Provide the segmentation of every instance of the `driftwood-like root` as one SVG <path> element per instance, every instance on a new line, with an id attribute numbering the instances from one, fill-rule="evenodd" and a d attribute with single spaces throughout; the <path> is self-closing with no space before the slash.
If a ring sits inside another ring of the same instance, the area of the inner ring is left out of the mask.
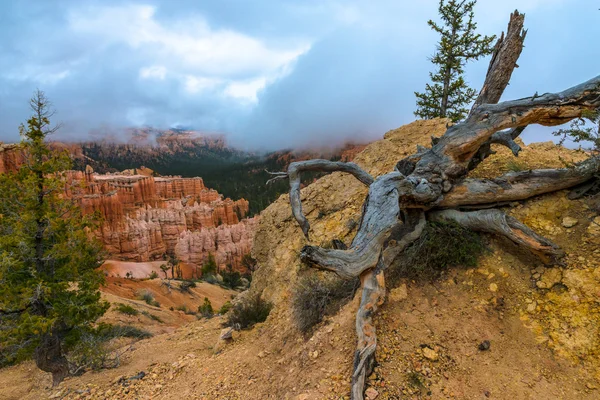
<path id="1" fill-rule="evenodd" d="M 563 190 L 584 183 L 593 178 L 600 172 L 600 157 L 591 157 L 571 168 L 555 169 L 544 169 L 515 172 L 511 172 L 494 179 L 472 179 L 468 178 L 457 184 L 437 202 L 437 207 L 446 208 L 453 208 L 463 206 L 482 205 L 523 200 L 538 195 Z"/>
<path id="2" fill-rule="evenodd" d="M 546 264 L 557 264 L 560 258 L 564 256 L 564 252 L 555 244 L 549 240 L 539 235 L 518 220 L 496 209 L 465 212 L 454 210 L 444 210 L 431 212 L 428 216 L 430 220 L 435 221 L 451 220 L 470 230 L 505 236 L 518 245 L 527 249 L 536 255 Z"/>
<path id="3" fill-rule="evenodd" d="M 358 231 L 348 250 L 326 249 L 315 246 L 305 246 L 302 250 L 300 256 L 305 261 L 321 268 L 333 271 L 341 277 L 346 279 L 360 276 L 365 271 L 376 266 L 385 242 L 393 228 L 399 224 L 400 209 L 399 204 L 399 196 L 397 188 L 398 181 L 404 179 L 401 174 L 395 172 L 379 177 L 369 188 L 369 193 L 366 201 Z"/>
<path id="4" fill-rule="evenodd" d="M 385 296 L 385 284 L 384 275 L 385 265 L 383 259 L 380 259 L 376 268 L 364 272 L 361 276 L 362 295 L 360 305 L 356 317 L 356 330 L 358 341 L 354 359 L 352 379 L 351 400 L 362 400 L 364 396 L 365 379 L 371 374 L 375 365 L 375 355 L 377 343 L 376 329 L 373 323 L 373 316 L 380 306 L 383 304 Z"/>
<path id="5" fill-rule="evenodd" d="M 335 172 L 337 171 L 349 173 L 356 177 L 361 182 L 368 186 L 372 184 L 374 180 L 367 172 L 360 168 L 357 164 L 349 162 L 337 162 L 320 159 L 315 159 L 311 160 L 294 162 L 289 165 L 287 174 L 275 173 L 277 176 L 271 180 L 289 177 L 290 185 L 290 201 L 293 214 L 300 226 L 307 239 L 310 225 L 302 211 L 302 206 L 300 197 L 301 179 L 301 172 L 307 171 L 330 172 Z"/>

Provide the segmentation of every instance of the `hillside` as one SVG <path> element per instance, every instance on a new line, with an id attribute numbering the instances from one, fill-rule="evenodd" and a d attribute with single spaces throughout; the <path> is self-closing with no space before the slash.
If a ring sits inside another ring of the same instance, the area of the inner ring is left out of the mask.
<path id="1" fill-rule="evenodd" d="M 453 268 L 434 281 L 403 280 L 389 292 L 388 299 L 375 318 L 379 342 L 378 366 L 369 378 L 368 399 L 428 398 L 437 399 L 598 399 L 600 382 L 600 336 L 598 331 L 600 274 L 600 219 L 585 200 L 568 200 L 564 191 L 526 201 L 512 203 L 504 209 L 561 246 L 567 253 L 564 267 L 548 268 L 507 241 L 485 236 L 489 248 L 475 268 Z M 276 305 L 266 322 L 234 335 L 234 343 L 215 353 L 223 318 L 191 322 L 172 332 L 139 342 L 125 353 L 121 367 L 67 379 L 56 389 L 49 389 L 50 378 L 26 363 L 0 371 L 0 398 L 12 399 L 64 398 L 69 399 L 197 398 L 202 399 L 346 399 L 355 345 L 354 328 L 358 297 L 344 306 L 337 314 L 327 317 L 308 338 L 297 332 L 291 316 L 290 296 L 299 279 L 310 271 L 297 256 L 307 241 L 290 212 L 288 195 L 283 195 L 262 212 L 252 250 L 259 266 L 250 288 Z M 352 177 L 335 172 L 302 189 L 303 210 L 311 223 L 311 243 L 321 244 L 338 238 L 348 244 L 354 235 L 366 189 Z M 413 152 L 416 144 L 429 145 L 431 136 L 444 133 L 446 121 L 418 121 L 387 133 L 383 139 L 368 145 L 354 160 L 375 177 L 392 170 L 397 160 Z M 478 177 L 491 177 L 508 170 L 558 166 L 587 158 L 585 153 L 564 149 L 547 142 L 525 146 L 516 161 L 508 149 L 501 147 L 478 168 Z M 141 371 L 145 372 L 143 379 L 119 379 L 133 377 Z M 478 349 L 487 339 L 490 348 Z"/>

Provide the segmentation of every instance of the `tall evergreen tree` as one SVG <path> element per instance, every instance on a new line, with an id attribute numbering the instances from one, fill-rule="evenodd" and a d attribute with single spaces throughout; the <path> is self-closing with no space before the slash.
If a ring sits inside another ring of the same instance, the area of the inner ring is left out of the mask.
<path id="1" fill-rule="evenodd" d="M 51 152 L 46 142 L 47 137 L 58 128 L 52 127 L 49 120 L 53 113 L 43 92 L 37 91 L 29 102 L 33 113 L 26 126 L 21 125 L 22 148 L 27 160 L 18 172 L 0 175 L 0 366 L 33 356 L 39 369 L 52 373 L 54 385 L 70 373 L 66 354 L 84 332 L 92 329 L 92 324 L 108 309 L 108 304 L 100 299 L 99 287 L 104 277 L 96 268 L 101 264 L 102 246 L 88 236 L 93 220 L 83 216 L 77 204 L 64 196 L 66 181 L 63 172 L 71 167 L 68 155 Z"/>
<path id="2" fill-rule="evenodd" d="M 483 36 L 476 33 L 477 25 L 474 21 L 474 15 L 473 8 L 477 1 L 440 0 L 438 11 L 443 23 L 439 24 L 431 20 L 428 21 L 429 26 L 441 36 L 436 52 L 430 60 L 437 66 L 437 71 L 430 73 L 432 84 L 428 83 L 423 93 L 415 92 L 417 99 L 417 110 L 414 115 L 426 119 L 440 117 L 447 117 L 454 121 L 462 120 L 467 114 L 468 110 L 465 106 L 475 99 L 477 92 L 468 86 L 463 77 L 465 64 L 470 61 L 492 53 L 493 49 L 492 42 L 496 36 Z"/>

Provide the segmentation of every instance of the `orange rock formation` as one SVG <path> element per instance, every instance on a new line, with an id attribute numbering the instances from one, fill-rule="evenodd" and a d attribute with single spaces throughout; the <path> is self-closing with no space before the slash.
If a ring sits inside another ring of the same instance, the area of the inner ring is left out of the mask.
<path id="1" fill-rule="evenodd" d="M 112 256 L 121 260 L 132 261 L 148 261 L 164 258 L 166 254 L 175 255 L 182 261 L 201 265 L 211 252 L 219 265 L 231 264 L 236 268 L 241 269 L 240 259 L 250 250 L 256 219 L 241 219 L 248 213 L 248 202 L 243 199 L 233 201 L 206 187 L 201 178 L 159 177 L 137 174 L 135 170 L 123 173 L 100 175 L 88 168 L 86 172 L 68 171 L 68 196 L 79 198 L 83 212 L 87 214 L 99 212 L 104 222 L 96 234 Z M 202 244 L 198 245 L 198 238 L 202 238 Z M 81 181 L 83 185 L 74 185 Z"/>

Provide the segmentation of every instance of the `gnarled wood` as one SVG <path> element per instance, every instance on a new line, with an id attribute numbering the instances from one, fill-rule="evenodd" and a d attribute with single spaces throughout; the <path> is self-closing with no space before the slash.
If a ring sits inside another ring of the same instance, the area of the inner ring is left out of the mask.
<path id="1" fill-rule="evenodd" d="M 600 157 L 591 157 L 572 168 L 554 169 L 545 169 L 515 172 L 510 172 L 500 177 L 488 180 L 484 179 L 465 179 L 460 183 L 456 185 L 437 203 L 437 207 L 448 208 L 454 208 L 467 205 L 481 205 L 523 200 L 538 195 L 566 189 L 583 183 L 591 179 L 600 172 Z"/>
<path id="2" fill-rule="evenodd" d="M 362 297 L 356 318 L 356 329 L 358 340 L 357 348 L 354 359 L 352 380 L 351 397 L 352 400 L 362 400 L 363 398 L 365 379 L 372 373 L 375 362 L 375 354 L 377 342 L 376 330 L 373 323 L 372 318 L 379 307 L 383 304 L 385 296 L 385 282 L 384 275 L 385 265 L 381 259 L 376 268 L 364 272 L 361 276 Z"/>
<path id="3" fill-rule="evenodd" d="M 420 211 L 408 211 L 403 217 L 404 221 L 399 226 L 394 236 L 398 239 L 393 239 L 386 243 L 387 247 L 379 257 L 376 267 L 362 273 L 361 278 L 362 294 L 361 301 L 356 318 L 357 348 L 355 355 L 352 379 L 351 400 L 363 400 L 365 378 L 371 374 L 375 363 L 375 354 L 377 342 L 376 331 L 372 319 L 378 308 L 383 304 L 386 294 L 384 272 L 392 260 L 421 235 L 426 223 L 424 212 Z"/>
<path id="4" fill-rule="evenodd" d="M 500 99 L 511 78 L 514 68 L 518 67 L 516 63 L 522 51 L 524 42 L 527 32 L 523 27 L 525 15 L 516 11 L 511 14 L 506 34 L 503 32 L 495 46 L 483 86 L 472 108 L 473 110 L 482 104 L 490 104 L 497 103 Z"/>
<path id="5" fill-rule="evenodd" d="M 336 162 L 320 159 L 294 162 L 289 165 L 287 173 L 276 173 L 278 176 L 274 180 L 289 177 L 290 185 L 290 200 L 293 214 L 300 226 L 304 234 L 307 239 L 310 227 L 309 223 L 302 211 L 302 207 L 300 198 L 301 176 L 301 172 L 306 171 L 333 172 L 339 171 L 349 173 L 356 177 L 360 181 L 368 186 L 372 184 L 374 180 L 369 174 L 354 163 Z"/>
<path id="6" fill-rule="evenodd" d="M 463 212 L 456 210 L 448 210 L 436 211 L 429 213 L 430 220 L 435 221 L 451 220 L 470 230 L 484 232 L 504 236 L 535 254 L 546 264 L 552 264 L 556 263 L 565 254 L 558 246 L 549 240 L 537 234 L 528 227 L 513 217 L 509 216 L 497 209 Z"/>
<path id="7" fill-rule="evenodd" d="M 378 178 L 369 188 L 369 192 L 366 202 L 358 231 L 348 250 L 326 249 L 315 246 L 305 246 L 302 250 L 300 255 L 303 260 L 324 269 L 331 270 L 343 278 L 351 278 L 360 276 L 366 269 L 374 268 L 380 257 L 381 250 L 393 227 L 397 225 L 400 211 L 397 186 L 398 181 L 402 181 L 404 177 L 396 171 Z"/>

